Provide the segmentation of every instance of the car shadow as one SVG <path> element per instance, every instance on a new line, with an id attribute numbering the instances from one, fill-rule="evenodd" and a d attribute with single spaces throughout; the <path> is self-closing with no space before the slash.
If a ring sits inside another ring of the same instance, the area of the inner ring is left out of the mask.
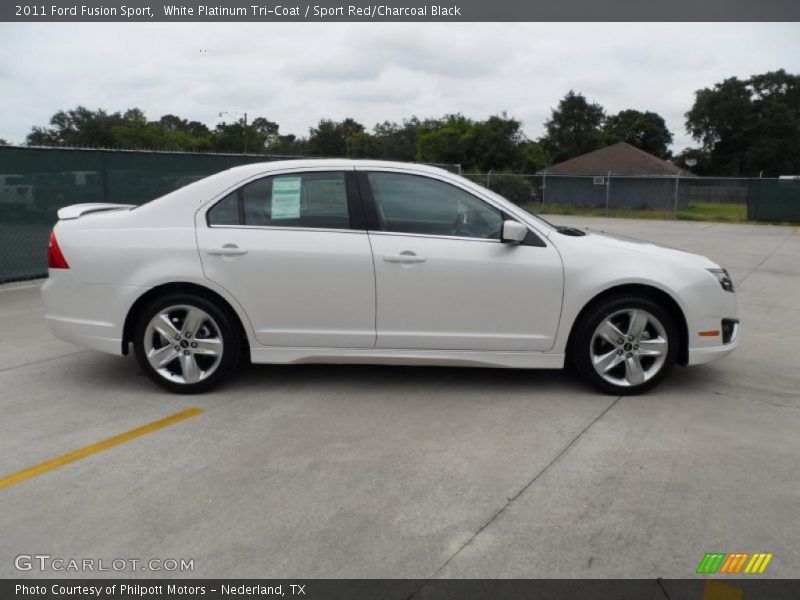
<path id="1" fill-rule="evenodd" d="M 437 390 L 464 393 L 478 390 L 495 393 L 569 392 L 594 393 L 574 376 L 562 370 L 507 369 L 472 367 L 365 365 L 339 364 L 294 364 L 290 365 L 244 364 L 212 393 L 243 392 L 265 390 L 289 393 L 296 390 L 318 387 L 329 391 L 342 392 L 352 389 L 362 390 L 373 388 L 376 393 L 389 389 L 408 392 Z M 73 385 L 100 392 L 124 388 L 125 392 L 134 394 L 158 392 L 165 393 L 152 382 L 139 367 L 134 357 L 117 357 L 91 352 L 85 354 L 65 373 L 60 374 L 60 385 Z"/>
<path id="2" fill-rule="evenodd" d="M 209 393 L 216 395 L 257 393 L 291 393 L 318 389 L 337 394 L 359 391 L 378 394 L 386 392 L 418 393 L 491 394 L 603 395 L 582 382 L 575 374 L 567 370 L 549 369 L 510 369 L 471 367 L 328 364 L 300 364 L 288 365 L 242 364 L 229 379 Z M 163 394 L 169 397 L 174 395 L 159 388 L 145 375 L 132 356 L 121 358 L 91 352 L 84 354 L 67 373 L 60 376 L 60 385 L 72 385 L 99 393 L 108 392 L 142 395 Z M 713 364 L 685 368 L 676 366 L 663 383 L 647 395 L 657 394 L 659 390 L 671 393 L 695 393 L 723 375 Z"/>
<path id="3" fill-rule="evenodd" d="M 388 387 L 410 391 L 417 388 L 428 390 L 435 389 L 448 390 L 456 392 L 476 389 L 491 390 L 496 393 L 501 392 L 570 389 L 587 389 L 578 382 L 574 381 L 561 370 L 537 370 L 470 367 L 325 364 L 299 364 L 295 365 L 247 365 L 242 367 L 226 386 L 231 388 L 266 385 L 293 386 L 323 385 L 327 388 L 373 387 L 377 390 Z"/>

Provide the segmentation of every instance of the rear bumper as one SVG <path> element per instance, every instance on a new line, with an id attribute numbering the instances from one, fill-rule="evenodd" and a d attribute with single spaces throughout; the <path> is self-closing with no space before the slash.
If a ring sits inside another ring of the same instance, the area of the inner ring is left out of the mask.
<path id="1" fill-rule="evenodd" d="M 51 269 L 48 280 L 42 285 L 42 296 L 45 307 L 45 316 L 49 329 L 57 338 L 83 347 L 117 355 L 122 355 L 122 337 L 124 324 L 128 308 L 143 289 L 133 286 L 89 285 L 78 282 L 69 270 Z"/>
<path id="2" fill-rule="evenodd" d="M 50 315 L 46 315 L 47 324 L 51 332 L 55 337 L 82 347 L 122 356 L 122 338 L 113 336 L 115 329 L 113 324 L 101 322 L 75 319 Z"/>

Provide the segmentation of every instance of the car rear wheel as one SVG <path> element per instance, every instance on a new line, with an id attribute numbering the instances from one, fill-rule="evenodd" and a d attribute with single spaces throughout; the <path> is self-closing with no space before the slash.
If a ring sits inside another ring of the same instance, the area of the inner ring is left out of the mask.
<path id="1" fill-rule="evenodd" d="M 658 304 L 648 299 L 628 297 L 618 297 L 606 300 L 585 315 L 578 325 L 572 345 L 574 365 L 583 379 L 605 393 L 617 395 L 632 395 L 641 393 L 653 387 L 664 377 L 674 364 L 677 356 L 679 337 L 674 318 Z"/>
<path id="2" fill-rule="evenodd" d="M 134 346 L 137 359 L 142 369 L 159 385 L 170 391 L 180 393 L 195 393 L 205 391 L 215 386 L 234 370 L 239 360 L 241 345 L 233 320 L 227 311 L 208 299 L 192 294 L 177 293 L 159 298 L 149 304 L 140 314 L 134 334 Z"/>

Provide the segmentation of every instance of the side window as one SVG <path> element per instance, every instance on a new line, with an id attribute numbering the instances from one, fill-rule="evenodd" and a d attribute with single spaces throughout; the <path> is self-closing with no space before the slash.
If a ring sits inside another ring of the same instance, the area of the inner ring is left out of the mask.
<path id="1" fill-rule="evenodd" d="M 236 225 L 240 224 L 239 218 L 237 193 L 233 192 L 214 205 L 209 212 L 207 217 L 209 225 Z"/>
<path id="2" fill-rule="evenodd" d="M 501 212 L 478 198 L 459 188 L 438 180 L 422 176 L 381 172 L 373 172 L 368 175 L 382 231 L 491 239 L 500 239 L 503 219 Z"/>
<path id="3" fill-rule="evenodd" d="M 262 178 L 249 183 L 228 195 L 216 204 L 208 213 L 208 225 L 237 225 L 347 229 L 351 228 L 348 206 L 345 176 L 344 172 L 314 172 L 278 175 Z"/>

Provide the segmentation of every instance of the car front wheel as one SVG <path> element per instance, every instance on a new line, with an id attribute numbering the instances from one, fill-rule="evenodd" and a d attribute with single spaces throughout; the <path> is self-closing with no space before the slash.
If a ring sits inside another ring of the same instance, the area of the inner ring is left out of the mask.
<path id="1" fill-rule="evenodd" d="M 641 393 L 655 386 L 667 373 L 676 361 L 679 339 L 674 317 L 658 304 L 648 299 L 628 297 L 619 297 L 604 301 L 588 313 L 579 323 L 572 346 L 574 364 L 582 378 L 603 392 L 616 395 L 632 395 Z"/>
<path id="2" fill-rule="evenodd" d="M 205 391 L 216 385 L 233 371 L 239 359 L 241 344 L 230 316 L 214 302 L 200 296 L 178 293 L 159 298 L 149 304 L 140 314 L 134 336 L 135 354 L 142 369 L 159 385 L 170 391 L 180 393 L 195 393 Z"/>

